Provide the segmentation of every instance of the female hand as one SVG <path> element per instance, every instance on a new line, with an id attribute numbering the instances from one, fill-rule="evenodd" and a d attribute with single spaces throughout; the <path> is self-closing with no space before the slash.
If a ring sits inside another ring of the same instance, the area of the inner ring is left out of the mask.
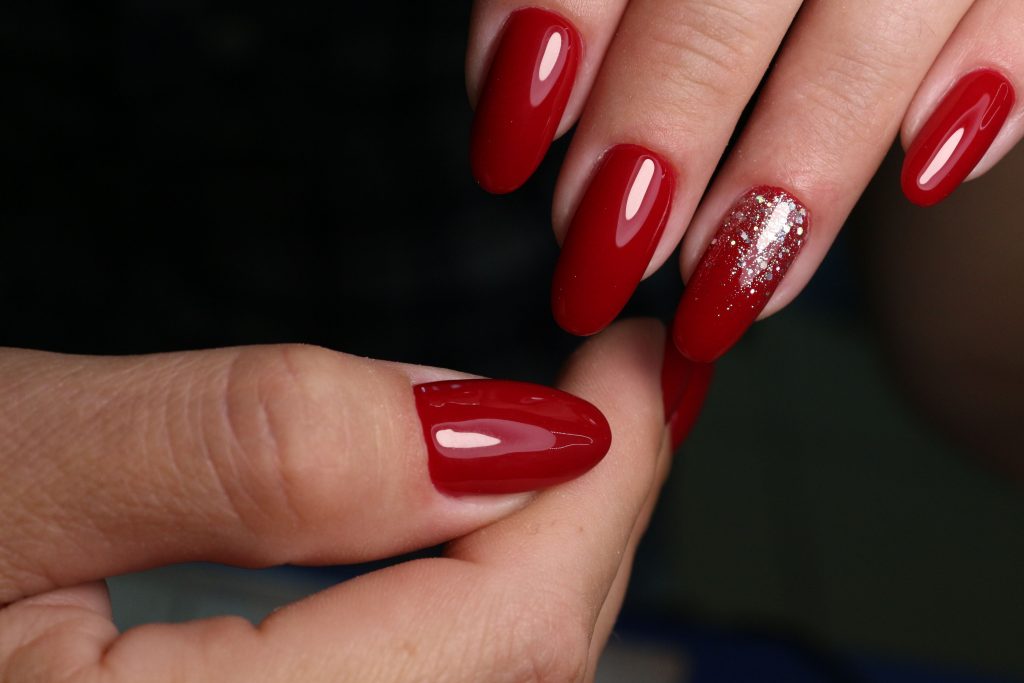
<path id="1" fill-rule="evenodd" d="M 565 329 L 578 334 L 593 334 L 615 318 L 641 279 L 659 268 L 682 239 L 680 266 L 687 285 L 674 322 L 675 344 L 691 359 L 710 362 L 726 351 L 758 317 L 770 315 L 789 303 L 807 283 L 899 130 L 908 153 L 903 171 L 903 190 L 912 201 L 926 206 L 943 199 L 964 179 L 982 174 L 1000 160 L 1024 134 L 1024 112 L 1015 102 L 1015 84 L 1024 76 L 1024 3 L 1014 0 L 616 0 L 593 2 L 543 0 L 526 9 L 522 0 L 476 0 L 467 56 L 467 82 L 477 112 L 472 141 L 472 166 L 481 186 L 493 192 L 511 192 L 530 176 L 553 138 L 580 120 L 556 188 L 553 212 L 555 235 L 564 242 L 551 293 L 555 317 Z M 720 159 L 739 119 L 773 60 L 773 67 L 728 158 Z"/>
<path id="2" fill-rule="evenodd" d="M 590 342 L 568 362 L 560 386 L 594 404 L 540 386 L 469 380 L 453 372 L 363 359 L 306 346 L 259 347 L 124 358 L 91 358 L 12 350 L 0 352 L 0 467 L 0 648 L 0 681 L 391 681 L 580 680 L 591 671 L 614 622 L 628 578 L 632 556 L 670 462 L 659 379 L 664 332 L 653 322 L 627 322 Z M 409 562 L 360 577 L 277 611 L 257 627 L 239 618 L 218 618 L 177 625 L 148 625 L 119 634 L 113 625 L 103 577 L 163 564 L 202 559 L 245 566 L 358 562 L 395 555 L 450 540 L 443 557 Z M 596 464 L 608 452 L 600 466 L 569 483 L 535 494 L 518 492 L 571 479 Z M 676 385 L 673 402 L 693 405 L 693 392 Z"/>

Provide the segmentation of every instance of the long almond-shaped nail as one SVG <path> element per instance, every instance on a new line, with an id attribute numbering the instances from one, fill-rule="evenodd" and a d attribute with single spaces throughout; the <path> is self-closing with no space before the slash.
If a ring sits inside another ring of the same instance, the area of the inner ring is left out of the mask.
<path id="1" fill-rule="evenodd" d="M 537 8 L 525 8 L 511 14 L 504 28 L 478 102 L 471 140 L 471 168 L 476 179 L 485 190 L 494 193 L 508 193 L 520 187 L 536 170 L 550 146 L 562 117 L 574 84 L 581 44 L 579 34 L 570 22 L 555 13 Z"/>
<path id="2" fill-rule="evenodd" d="M 997 136 L 1015 103 L 1015 92 L 1013 86 L 1005 76 L 991 69 L 981 69 L 969 73 L 961 78 L 941 101 L 915 138 L 908 151 L 903 166 L 901 182 L 904 193 L 913 203 L 929 207 L 947 197 L 965 180 L 985 154 Z"/>
<path id="3" fill-rule="evenodd" d="M 696 363 L 683 356 L 676 348 L 670 337 L 666 344 L 662 368 L 662 391 L 666 424 L 668 428 L 673 451 L 678 449 L 690 432 L 701 412 L 714 372 L 714 365 L 709 363 Z"/>
<path id="4" fill-rule="evenodd" d="M 414 386 L 415 400 L 428 450 L 430 475 L 437 489 L 454 494 L 496 494 L 528 491 L 548 487 L 577 477 L 596 465 L 608 451 L 611 441 L 610 428 L 602 413 L 590 403 L 562 391 L 529 383 L 483 379 L 433 382 Z"/>
<path id="5" fill-rule="evenodd" d="M 714 361 L 734 345 L 762 311 L 808 238 L 811 217 L 801 202 L 785 190 L 763 185 L 750 190 L 730 209 L 686 286 L 675 317 L 673 335 L 677 348 L 691 360 L 706 363 Z"/>
<path id="6" fill-rule="evenodd" d="M 576 335 L 589 335 L 599 332 L 614 320 L 634 292 L 649 264 L 668 218 L 675 183 L 672 168 L 657 155 L 638 145 L 618 145 L 607 151 L 582 198 L 565 239 L 554 276 L 552 290 L 552 309 L 557 322 L 566 330 Z"/>

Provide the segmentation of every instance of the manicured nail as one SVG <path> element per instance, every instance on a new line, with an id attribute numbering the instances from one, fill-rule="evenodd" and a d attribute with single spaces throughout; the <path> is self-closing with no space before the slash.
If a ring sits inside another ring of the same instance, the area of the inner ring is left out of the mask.
<path id="1" fill-rule="evenodd" d="M 662 388 L 666 423 L 668 427 L 673 451 L 677 450 L 686 438 L 699 416 L 711 382 L 714 370 L 713 364 L 705 363 L 696 363 L 683 356 L 676 348 L 670 337 L 666 344 L 662 370 Z"/>
<path id="2" fill-rule="evenodd" d="M 536 8 L 525 8 L 512 13 L 504 28 L 478 102 L 471 141 L 471 164 L 474 176 L 484 189 L 493 193 L 508 193 L 520 187 L 538 167 L 550 146 L 562 117 L 574 83 L 581 43 L 578 32 L 569 22 L 557 14 Z"/>
<path id="3" fill-rule="evenodd" d="M 686 286 L 675 317 L 673 335 L 677 348 L 691 360 L 706 363 L 716 360 L 736 342 L 756 319 L 769 300 L 808 237 L 811 217 L 799 200 L 781 188 L 762 186 L 750 190 L 729 211 Z"/>
<path id="4" fill-rule="evenodd" d="M 576 478 L 597 464 L 608 451 L 611 441 L 610 427 L 599 410 L 588 402 L 559 390 L 527 383 L 484 379 L 434 382 L 415 386 L 414 393 L 429 455 L 429 470 L 434 484 L 439 490 L 453 494 L 497 494 L 529 491 L 551 486 Z"/>
<path id="5" fill-rule="evenodd" d="M 663 403 L 663 413 L 667 424 L 680 402 L 689 383 L 694 368 L 696 364 L 681 354 L 675 345 L 670 335 L 666 341 L 663 357 L 661 379 Z"/>
<path id="6" fill-rule="evenodd" d="M 911 144 L 904 162 L 901 181 L 904 193 L 913 203 L 929 207 L 947 197 L 967 178 L 992 144 L 1006 120 L 1015 102 L 1015 90 L 1006 77 L 992 69 L 980 69 L 967 74 L 960 79 L 938 105 Z"/>
<path id="7" fill-rule="evenodd" d="M 553 279 L 552 306 L 554 315 L 559 325 L 572 334 L 587 335 L 599 332 L 612 322 L 626 304 L 639 283 L 657 246 L 668 216 L 675 184 L 673 171 L 665 161 L 645 148 L 634 145 L 619 145 L 609 150 L 604 156 L 580 203 L 565 239 Z"/>

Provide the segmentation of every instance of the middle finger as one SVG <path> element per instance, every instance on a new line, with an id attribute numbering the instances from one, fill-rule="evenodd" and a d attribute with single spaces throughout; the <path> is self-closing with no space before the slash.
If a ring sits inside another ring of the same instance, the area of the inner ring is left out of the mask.
<path id="1" fill-rule="evenodd" d="M 554 208 L 555 234 L 566 235 L 553 286 L 552 301 L 555 317 L 567 331 L 591 335 L 612 322 L 643 277 L 659 267 L 678 242 L 746 104 L 758 84 L 800 4 L 798 0 L 635 0 L 631 1 L 599 74 L 559 179 Z"/>

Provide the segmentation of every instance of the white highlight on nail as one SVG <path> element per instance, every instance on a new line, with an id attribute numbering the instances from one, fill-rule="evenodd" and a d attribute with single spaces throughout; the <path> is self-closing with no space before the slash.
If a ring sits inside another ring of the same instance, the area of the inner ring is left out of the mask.
<path id="1" fill-rule="evenodd" d="M 451 429 L 439 430 L 435 435 L 437 441 L 442 447 L 458 449 L 483 448 L 500 444 L 501 440 L 487 435 L 475 432 L 458 432 Z"/>
<path id="2" fill-rule="evenodd" d="M 636 216 L 649 189 L 655 170 L 655 162 L 651 159 L 645 159 L 628 194 L 625 211 L 625 216 L 626 220 L 631 220 Z"/>
<path id="3" fill-rule="evenodd" d="M 775 206 L 772 213 L 758 237 L 756 248 L 757 252 L 762 252 L 777 239 L 783 235 L 786 231 L 791 210 L 787 202 L 782 201 Z"/>
<path id="4" fill-rule="evenodd" d="M 930 164 L 921 175 L 918 180 L 918 184 L 922 186 L 926 185 L 948 162 L 956 150 L 965 133 L 965 128 L 961 127 L 951 136 L 947 140 L 933 158 Z"/>
<path id="5" fill-rule="evenodd" d="M 561 51 L 562 45 L 562 35 L 558 32 L 554 32 L 550 37 L 540 64 L 538 76 L 541 83 L 546 81 L 550 76 L 554 69 Z"/>

